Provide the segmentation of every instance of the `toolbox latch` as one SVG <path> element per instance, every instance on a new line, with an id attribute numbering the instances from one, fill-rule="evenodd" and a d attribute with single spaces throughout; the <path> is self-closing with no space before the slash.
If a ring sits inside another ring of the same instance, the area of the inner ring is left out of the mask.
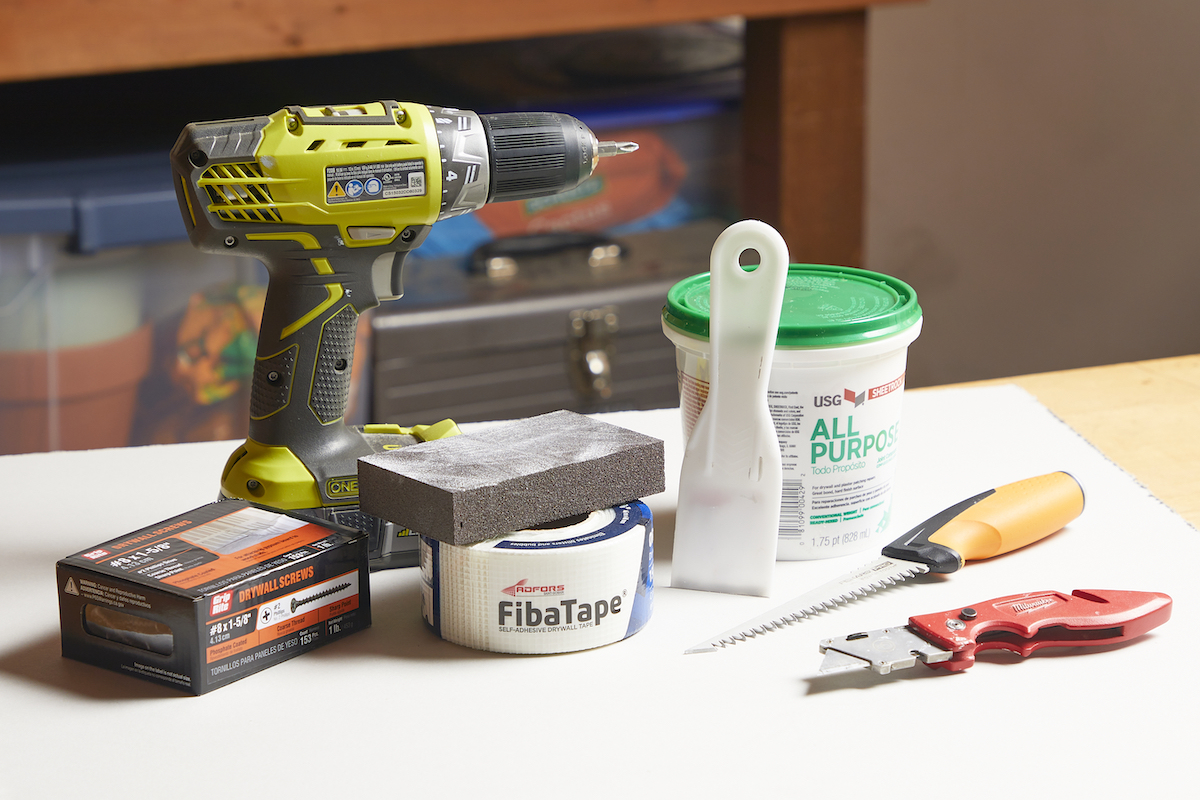
<path id="1" fill-rule="evenodd" d="M 616 358 L 616 334 L 619 328 L 618 308 L 612 304 L 598 308 L 572 310 L 568 316 L 567 370 L 576 393 L 585 401 L 598 401 L 610 399 L 613 392 L 612 368 Z"/>

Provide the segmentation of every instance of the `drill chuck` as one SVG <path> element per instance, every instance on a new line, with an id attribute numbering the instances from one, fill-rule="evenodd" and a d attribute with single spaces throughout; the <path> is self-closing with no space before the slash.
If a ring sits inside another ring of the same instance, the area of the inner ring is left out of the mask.
<path id="1" fill-rule="evenodd" d="M 489 202 L 534 198 L 558 193 L 575 187 L 591 175 L 599 156 L 599 145 L 593 133 L 582 123 L 568 115 L 548 112 L 516 112 L 480 116 L 486 134 L 491 162 L 491 189 Z"/>
<path id="2" fill-rule="evenodd" d="M 636 151 L 637 145 L 631 142 L 601 142 L 585 124 L 566 114 L 543 112 L 516 112 L 478 115 L 471 111 L 430 106 L 436 128 L 441 155 L 443 194 L 439 218 L 443 219 L 477 209 L 489 202 L 529 199 L 558 194 L 574 188 L 591 176 L 600 158 Z"/>

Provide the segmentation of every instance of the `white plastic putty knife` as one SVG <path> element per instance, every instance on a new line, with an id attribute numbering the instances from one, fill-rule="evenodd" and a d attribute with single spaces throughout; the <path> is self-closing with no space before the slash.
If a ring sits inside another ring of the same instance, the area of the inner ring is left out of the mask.
<path id="1" fill-rule="evenodd" d="M 710 268 L 710 384 L 706 402 L 685 449 L 681 472 L 672 561 L 672 587 L 763 596 L 769 596 L 775 564 L 782 485 L 781 451 L 767 404 L 767 391 L 789 262 L 786 242 L 770 225 L 749 219 L 731 225 L 718 238 L 712 250 Z M 739 257 L 745 250 L 757 250 L 762 262 L 750 271 L 740 266 Z"/>

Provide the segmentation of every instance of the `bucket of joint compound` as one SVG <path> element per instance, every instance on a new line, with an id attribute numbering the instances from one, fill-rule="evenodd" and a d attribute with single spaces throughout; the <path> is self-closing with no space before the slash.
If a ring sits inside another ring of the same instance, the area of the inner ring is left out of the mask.
<path id="1" fill-rule="evenodd" d="M 783 488 L 777 557 L 781 560 L 820 559 L 861 551 L 883 539 L 890 518 L 893 479 L 900 438 L 900 419 L 908 345 L 918 337 L 923 317 L 914 289 L 898 279 L 857 268 L 792 264 L 789 269 L 767 398 L 783 456 Z M 663 314 L 663 330 L 676 347 L 683 432 L 686 442 L 704 405 L 709 386 L 709 273 L 686 278 L 671 288 Z"/>

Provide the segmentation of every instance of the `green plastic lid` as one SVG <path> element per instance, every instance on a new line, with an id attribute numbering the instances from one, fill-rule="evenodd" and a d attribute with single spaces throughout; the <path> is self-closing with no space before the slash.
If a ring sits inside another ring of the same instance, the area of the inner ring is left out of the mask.
<path id="1" fill-rule="evenodd" d="M 922 313 L 914 290 L 900 279 L 857 268 L 793 263 L 789 268 L 776 345 L 787 348 L 825 347 L 865 343 L 900 333 L 919 321 Z M 684 279 L 671 288 L 663 313 L 664 321 L 674 329 L 700 339 L 708 339 L 710 311 L 710 274 L 706 272 Z"/>

